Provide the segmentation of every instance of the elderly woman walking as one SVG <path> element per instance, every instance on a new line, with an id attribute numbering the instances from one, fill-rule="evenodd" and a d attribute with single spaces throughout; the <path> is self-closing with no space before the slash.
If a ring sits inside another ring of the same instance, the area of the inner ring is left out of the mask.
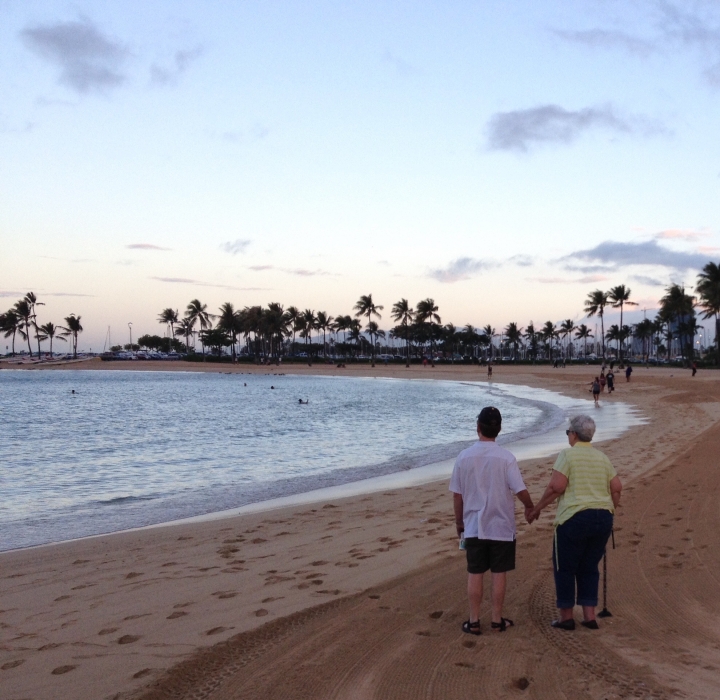
<path id="1" fill-rule="evenodd" d="M 613 514 L 620 501 L 622 485 L 609 459 L 590 444 L 596 429 L 594 420 L 590 416 L 581 415 L 572 419 L 567 434 L 570 446 L 559 453 L 547 489 L 529 517 L 534 521 L 546 506 L 558 499 L 553 550 L 553 563 L 559 619 L 551 623 L 553 627 L 568 631 L 576 629 L 572 611 L 576 603 L 582 607 L 584 620 L 580 623 L 590 629 L 599 629 L 594 613 L 598 602 L 599 571 L 598 567 L 613 527 Z"/>

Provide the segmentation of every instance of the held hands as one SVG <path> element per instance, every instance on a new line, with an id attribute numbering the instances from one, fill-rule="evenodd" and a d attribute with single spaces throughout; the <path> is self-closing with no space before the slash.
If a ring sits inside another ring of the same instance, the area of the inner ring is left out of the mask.
<path id="1" fill-rule="evenodd" d="M 525 508 L 525 517 L 528 524 L 533 522 L 538 519 L 541 512 L 541 510 L 536 507 L 530 508 Z"/>

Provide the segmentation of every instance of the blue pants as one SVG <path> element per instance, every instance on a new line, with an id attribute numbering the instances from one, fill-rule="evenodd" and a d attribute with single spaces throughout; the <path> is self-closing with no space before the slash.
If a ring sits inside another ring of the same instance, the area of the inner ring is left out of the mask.
<path id="1" fill-rule="evenodd" d="M 576 604 L 583 606 L 596 606 L 598 602 L 598 592 L 599 578 L 598 565 L 603 556 L 613 525 L 613 515 L 606 509 L 589 509 L 581 511 L 556 528 L 553 549 L 553 564 L 558 608 L 571 608 Z"/>

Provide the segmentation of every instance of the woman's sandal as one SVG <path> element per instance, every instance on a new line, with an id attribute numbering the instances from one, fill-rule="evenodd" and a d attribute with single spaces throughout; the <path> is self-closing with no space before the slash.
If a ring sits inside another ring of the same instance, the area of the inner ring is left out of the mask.
<path id="1" fill-rule="evenodd" d="M 472 621 L 468 620 L 462 623 L 462 631 L 469 634 L 476 635 L 481 635 L 480 623 L 479 620 L 475 622 L 470 622 Z"/>
<path id="2" fill-rule="evenodd" d="M 502 632 L 506 631 L 507 627 L 515 626 L 512 620 L 505 618 L 501 618 L 501 622 L 491 622 L 491 628 L 498 632 Z"/>

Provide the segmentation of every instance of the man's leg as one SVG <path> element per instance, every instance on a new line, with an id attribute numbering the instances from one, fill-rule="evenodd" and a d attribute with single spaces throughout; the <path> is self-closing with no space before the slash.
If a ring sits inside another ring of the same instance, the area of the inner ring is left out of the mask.
<path id="1" fill-rule="evenodd" d="M 492 622 L 500 623 L 502 619 L 502 612 L 506 590 L 507 580 L 507 572 L 502 572 L 500 573 L 492 573 Z"/>
<path id="2" fill-rule="evenodd" d="M 468 574 L 468 596 L 470 612 L 470 622 L 473 623 L 479 621 L 479 615 L 483 597 L 483 578 L 484 574 Z"/>

